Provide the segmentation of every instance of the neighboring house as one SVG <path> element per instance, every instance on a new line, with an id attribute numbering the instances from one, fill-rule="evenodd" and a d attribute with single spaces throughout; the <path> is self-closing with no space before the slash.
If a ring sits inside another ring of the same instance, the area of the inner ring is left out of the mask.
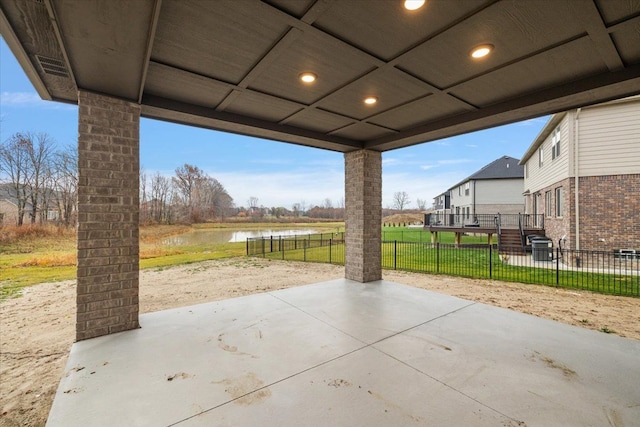
<path id="1" fill-rule="evenodd" d="M 553 115 L 524 155 L 520 163 L 525 167 L 525 195 L 526 213 L 544 214 L 545 232 L 556 244 L 564 236 L 562 247 L 570 249 L 603 250 L 631 249 L 640 252 L 640 95 L 629 98 L 560 113 Z"/>
<path id="2" fill-rule="evenodd" d="M 462 218 L 466 221 L 473 219 L 476 214 L 516 214 L 524 212 L 524 205 L 522 195 L 524 171 L 523 166 L 519 165 L 519 160 L 508 156 L 504 156 L 487 165 L 448 190 L 450 197 L 450 207 L 451 213 L 456 214 L 456 218 Z"/>
<path id="3" fill-rule="evenodd" d="M 15 191 L 11 185 L 7 184 L 0 184 L 0 226 L 5 225 L 18 225 L 18 201 L 15 196 Z M 46 210 L 46 221 L 58 221 L 60 218 L 60 213 L 57 207 L 52 207 Z M 24 209 L 23 222 L 25 224 L 31 224 L 32 204 L 27 201 L 26 205 Z M 41 224 L 42 214 L 41 209 L 38 207 L 36 214 L 36 222 Z"/>
<path id="4" fill-rule="evenodd" d="M 18 204 L 17 200 L 8 186 L 0 185 L 0 226 L 5 225 L 18 225 Z M 26 203 L 23 219 L 24 223 L 30 223 L 31 203 Z M 37 220 L 39 221 L 41 215 L 37 215 Z"/>
<path id="5" fill-rule="evenodd" d="M 433 207 L 431 213 L 441 216 L 451 213 L 450 193 L 448 190 L 445 192 L 440 194 L 434 198 Z"/>

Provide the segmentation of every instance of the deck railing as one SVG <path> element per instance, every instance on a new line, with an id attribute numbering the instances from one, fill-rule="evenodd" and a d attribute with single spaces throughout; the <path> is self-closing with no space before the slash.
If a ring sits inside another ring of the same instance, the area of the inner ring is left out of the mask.
<path id="1" fill-rule="evenodd" d="M 436 226 L 457 228 L 468 227 L 490 228 L 517 229 L 520 224 L 526 229 L 544 229 L 544 214 L 481 214 L 471 215 L 436 212 L 425 214 L 424 224 L 426 227 L 431 226 Z"/>

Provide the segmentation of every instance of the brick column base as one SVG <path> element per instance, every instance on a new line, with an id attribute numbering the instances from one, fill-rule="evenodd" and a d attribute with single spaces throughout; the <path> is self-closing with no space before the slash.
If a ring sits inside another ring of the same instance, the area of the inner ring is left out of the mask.
<path id="1" fill-rule="evenodd" d="M 367 150 L 360 150 L 345 154 L 345 195 L 346 219 L 345 278 L 363 283 L 382 279 L 381 259 L 382 169 L 381 153 Z"/>
<path id="2" fill-rule="evenodd" d="M 77 312 L 76 337 L 78 341 L 117 332 L 138 328 L 139 248 L 139 137 L 140 105 L 84 91 L 79 91 L 78 183 L 77 290 Z"/>

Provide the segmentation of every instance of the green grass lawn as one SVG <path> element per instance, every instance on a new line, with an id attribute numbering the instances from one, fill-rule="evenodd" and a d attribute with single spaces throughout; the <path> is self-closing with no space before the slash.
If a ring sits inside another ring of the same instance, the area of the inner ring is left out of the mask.
<path id="1" fill-rule="evenodd" d="M 514 266 L 503 263 L 497 250 L 493 249 L 490 254 L 488 248 L 457 248 L 443 243 L 438 249 L 427 243 L 386 241 L 382 246 L 382 268 L 485 279 L 489 279 L 585 290 L 602 293 L 640 297 L 640 277 L 631 275 L 609 274 L 580 271 L 562 270 L 556 271 L 554 262 L 551 269 L 526 266 Z M 344 264 L 344 244 L 332 245 L 334 246 L 314 247 L 265 254 L 267 258 L 339 264 Z"/>
<path id="2" fill-rule="evenodd" d="M 0 227 L 0 299 L 18 295 L 23 287 L 40 283 L 76 279 L 76 235 L 73 229 L 24 225 L 20 227 Z M 246 242 L 214 243 L 194 245 L 167 246 L 162 243 L 167 237 L 202 230 L 230 229 L 234 230 L 311 228 L 324 232 L 344 231 L 344 222 L 318 223 L 250 223 L 213 223 L 189 225 L 162 225 L 140 226 L 140 269 L 159 268 L 223 258 L 246 256 Z"/>

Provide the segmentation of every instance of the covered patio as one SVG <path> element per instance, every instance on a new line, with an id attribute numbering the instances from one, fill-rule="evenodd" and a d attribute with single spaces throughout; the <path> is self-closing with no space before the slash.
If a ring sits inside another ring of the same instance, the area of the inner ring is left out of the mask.
<path id="1" fill-rule="evenodd" d="M 567 426 L 555 393 L 568 378 L 589 378 L 589 386 L 562 398 L 592 402 L 571 413 L 579 421 L 586 413 L 615 425 L 637 418 L 639 398 L 624 387 L 637 377 L 637 343 L 589 334 L 495 310 L 422 293 L 403 301 L 403 287 L 381 282 L 382 152 L 640 93 L 640 5 L 625 0 L 533 1 L 427 1 L 419 10 L 408 10 L 401 1 L 259 0 L 226 1 L 162 0 L 0 0 L 0 31 L 42 99 L 78 104 L 79 202 L 76 342 L 49 424 L 84 421 L 83 407 L 95 408 L 93 422 L 110 425 L 118 415 L 142 424 L 189 422 L 211 418 L 247 425 L 257 405 L 236 405 L 248 400 L 264 400 L 263 423 L 286 425 L 331 408 L 341 413 L 340 424 L 355 424 L 374 417 L 370 398 L 378 392 L 376 411 L 387 404 L 389 420 L 378 425 L 403 424 L 400 413 L 410 413 L 412 422 L 437 424 L 451 413 L 477 424 L 536 422 L 530 402 L 546 402 L 541 412 Z M 346 254 L 345 282 L 300 289 L 317 295 L 312 304 L 291 291 L 216 303 L 241 317 L 225 318 L 203 306 L 191 308 L 192 318 L 179 310 L 139 317 L 139 117 L 150 118 L 342 152 L 345 159 Z M 512 365 L 522 373 L 519 357 L 528 358 L 530 391 L 516 399 L 515 388 L 499 386 Z M 468 357 L 462 365 L 413 353 L 412 342 L 431 342 L 450 357 L 460 347 Z M 262 319 L 270 319 L 269 345 L 262 349 L 243 334 Z M 589 396 L 595 384 L 607 384 L 601 390 L 599 410 Z M 563 374 L 549 384 L 538 378 L 538 370 Z M 327 390 L 350 393 L 334 407 Z M 203 387 L 165 394 L 173 387 L 190 383 Z M 319 389 L 316 382 L 329 375 L 334 385 Z M 294 323 L 299 321 L 314 331 L 313 339 Z M 119 367 L 110 378 L 98 375 L 108 367 Z M 609 363 L 586 356 L 604 351 Z M 117 399 L 137 403 L 128 413 Z M 198 389 L 208 396 L 206 400 L 191 402 Z M 221 373 L 205 380 L 204 366 Z M 253 384 L 245 389 L 234 384 L 239 377 Z M 243 319 L 246 330 L 236 329 L 232 319 Z M 247 368 L 256 360 L 264 362 L 260 369 Z M 201 333 L 211 337 L 209 344 L 200 343 Z M 98 362 L 96 353 L 113 359 Z M 174 362 L 191 360 L 183 369 Z M 617 389 L 627 393 L 619 401 Z"/>
<path id="2" fill-rule="evenodd" d="M 640 419 L 640 342 L 634 341 L 386 281 L 362 283 L 341 279 L 317 284 L 141 315 L 141 329 L 75 343 L 46 426 L 158 425 L 171 426 L 289 426 L 314 425 L 365 426 L 552 426 L 632 426 Z"/>

